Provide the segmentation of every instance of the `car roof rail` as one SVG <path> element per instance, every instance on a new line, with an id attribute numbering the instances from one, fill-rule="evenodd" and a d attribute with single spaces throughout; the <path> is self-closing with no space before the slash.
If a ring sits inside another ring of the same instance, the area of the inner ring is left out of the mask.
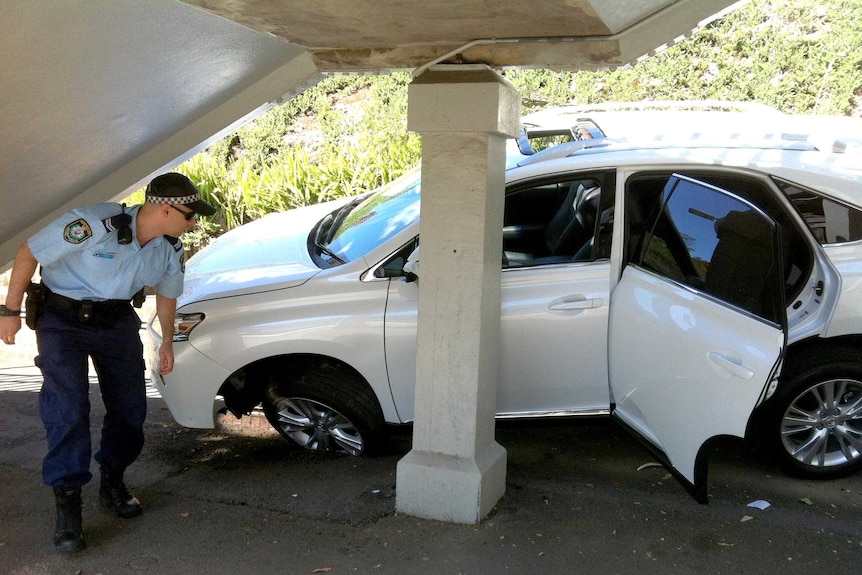
<path id="1" fill-rule="evenodd" d="M 589 118 L 578 118 L 572 128 L 572 132 L 581 137 L 575 138 L 579 140 L 593 140 L 606 138 L 606 134 L 598 125 L 595 121 Z"/>
<path id="2" fill-rule="evenodd" d="M 862 119 L 848 117 L 802 116 L 789 115 L 761 103 L 718 100 L 613 102 L 591 105 L 570 105 L 545 109 L 523 117 L 521 137 L 517 141 L 522 158 L 512 158 L 519 166 L 611 146 L 615 149 L 655 148 L 661 144 L 667 147 L 746 148 L 815 151 L 837 154 L 861 154 L 862 150 Z M 624 112 L 650 112 L 677 111 L 699 113 L 720 112 L 753 114 L 750 122 L 727 122 L 724 116 L 716 116 L 715 120 L 704 124 L 697 122 L 679 122 L 663 125 L 653 117 L 653 129 L 609 135 L 598 125 L 603 119 L 620 124 L 620 118 L 604 117 L 599 112 Z M 563 136 L 567 141 L 557 142 L 538 152 L 530 142 L 532 138 Z"/>
<path id="3" fill-rule="evenodd" d="M 519 135 L 516 140 L 519 151 L 524 155 L 532 155 L 536 152 L 529 140 L 537 138 L 546 138 L 558 136 L 566 137 L 578 142 L 591 142 L 605 139 L 606 135 L 595 122 L 588 118 L 578 118 L 571 127 L 548 127 L 538 126 L 528 123 L 523 124 Z"/>
<path id="4" fill-rule="evenodd" d="M 517 162 L 517 166 L 523 166 L 555 159 L 567 157 L 584 150 L 606 147 L 614 143 L 614 140 L 606 138 L 597 140 L 575 140 L 556 145 L 534 153 Z"/>
<path id="5" fill-rule="evenodd" d="M 862 138 L 851 138 L 838 138 L 833 143 L 831 152 L 835 153 L 862 153 Z"/>
<path id="6" fill-rule="evenodd" d="M 663 110 L 686 111 L 712 111 L 772 113 L 777 114 L 784 114 L 780 111 L 762 103 L 746 101 L 716 100 L 685 100 L 679 101 L 659 100 L 653 101 L 610 103 L 589 107 L 589 111 L 620 111 L 631 110 L 636 111 Z"/>

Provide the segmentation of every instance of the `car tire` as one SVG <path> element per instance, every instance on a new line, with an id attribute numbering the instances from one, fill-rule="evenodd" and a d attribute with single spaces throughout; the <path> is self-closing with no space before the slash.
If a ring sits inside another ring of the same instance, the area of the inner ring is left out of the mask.
<path id="1" fill-rule="evenodd" d="M 787 474 L 808 479 L 832 479 L 848 475 L 862 469 L 862 354 L 853 349 L 844 347 L 831 347 L 788 362 L 775 394 L 765 405 L 760 429 L 763 443 Z"/>
<path id="2" fill-rule="evenodd" d="M 354 456 L 374 454 L 381 449 L 385 439 L 383 416 L 376 399 L 364 380 L 354 372 L 332 362 L 322 361 L 291 367 L 283 371 L 285 375 L 272 376 L 266 386 L 263 402 L 264 413 L 272 426 L 284 437 L 311 451 L 323 452 L 327 451 L 344 452 Z"/>

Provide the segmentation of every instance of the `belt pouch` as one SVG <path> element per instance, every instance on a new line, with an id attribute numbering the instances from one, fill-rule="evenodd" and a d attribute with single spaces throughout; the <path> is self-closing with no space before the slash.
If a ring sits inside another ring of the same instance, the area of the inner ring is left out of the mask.
<path id="1" fill-rule="evenodd" d="M 35 330 L 39 319 L 43 312 L 46 305 L 47 289 L 40 283 L 30 282 L 26 291 L 27 296 L 25 304 L 25 321 L 27 326 L 31 329 Z"/>

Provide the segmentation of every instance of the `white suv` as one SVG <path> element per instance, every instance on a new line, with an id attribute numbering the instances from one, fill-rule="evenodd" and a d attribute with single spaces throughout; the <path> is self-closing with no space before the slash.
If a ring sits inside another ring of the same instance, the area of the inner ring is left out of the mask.
<path id="1" fill-rule="evenodd" d="M 753 129 L 663 132 L 655 122 L 640 134 L 629 133 L 625 139 L 574 130 L 572 140 L 535 153 L 527 145 L 514 152 L 507 172 L 502 261 L 502 350 L 497 405 L 498 417 L 612 416 L 645 440 L 701 501 L 705 499 L 706 468 L 703 445 L 717 435 L 752 436 L 791 474 L 831 479 L 862 467 L 862 177 L 852 131 L 828 133 L 828 150 L 799 131 Z M 241 416 L 260 406 L 279 433 L 312 450 L 337 449 L 356 455 L 374 452 L 385 440 L 386 424 L 406 424 L 413 419 L 417 300 L 422 284 L 417 271 L 420 181 L 416 170 L 380 189 L 359 197 L 268 216 L 222 236 L 189 260 L 174 333 L 176 366 L 169 376 L 151 375 L 177 422 L 188 427 L 212 427 L 219 407 Z M 150 365 L 155 365 L 161 336 L 151 320 Z M 789 124 L 792 118 L 775 113 L 775 125 Z M 586 118 L 600 127 L 599 113 Z"/>

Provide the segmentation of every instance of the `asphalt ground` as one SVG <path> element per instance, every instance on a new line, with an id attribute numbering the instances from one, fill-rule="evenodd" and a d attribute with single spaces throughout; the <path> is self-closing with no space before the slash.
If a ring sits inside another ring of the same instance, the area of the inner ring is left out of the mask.
<path id="1" fill-rule="evenodd" d="M 222 418 L 212 431 L 178 427 L 155 390 L 151 390 L 144 452 L 126 474 L 127 484 L 145 505 L 142 517 L 122 520 L 98 508 L 96 480 L 84 487 L 84 522 L 88 548 L 77 556 L 62 556 L 53 550 L 54 506 L 52 492 L 41 483 L 40 466 L 45 450 L 44 431 L 36 411 L 41 375 L 32 365 L 31 334 L 24 329 L 15 348 L 0 346 L 0 573 L 20 575 L 199 574 L 497 574 L 759 573 L 857 575 L 862 571 L 862 475 L 820 483 L 788 478 L 740 441 L 724 440 L 712 447 L 710 458 L 709 505 L 698 505 L 638 443 L 609 420 L 498 424 L 497 440 L 508 451 L 507 492 L 487 518 L 475 525 L 460 525 L 414 518 L 395 511 L 395 465 L 412 447 L 409 430 L 393 433 L 387 454 L 371 458 L 310 454 L 282 440 L 261 417 Z M 95 441 L 103 412 L 97 384 L 91 378 L 92 424 Z"/>

